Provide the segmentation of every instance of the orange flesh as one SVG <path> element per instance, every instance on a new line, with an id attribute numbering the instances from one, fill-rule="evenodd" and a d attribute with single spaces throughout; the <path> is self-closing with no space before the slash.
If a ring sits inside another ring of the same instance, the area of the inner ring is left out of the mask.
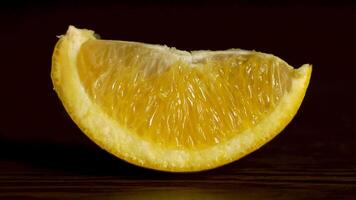
<path id="1" fill-rule="evenodd" d="M 136 134 L 143 139 L 175 149 L 202 149 L 217 143 L 222 143 L 258 123 L 270 114 L 278 104 L 280 99 L 288 92 L 291 86 L 291 80 L 296 73 L 285 62 L 263 58 L 257 53 L 236 56 L 222 55 L 211 57 L 209 62 L 199 62 L 190 64 L 182 60 L 167 65 L 155 50 L 140 48 L 134 44 L 120 45 L 112 41 L 98 40 L 89 40 L 82 45 L 77 60 L 78 71 L 82 84 L 91 100 L 101 107 L 106 114 L 118 122 L 132 134 Z M 145 58 L 152 59 L 153 57 L 157 58 L 148 62 Z"/>

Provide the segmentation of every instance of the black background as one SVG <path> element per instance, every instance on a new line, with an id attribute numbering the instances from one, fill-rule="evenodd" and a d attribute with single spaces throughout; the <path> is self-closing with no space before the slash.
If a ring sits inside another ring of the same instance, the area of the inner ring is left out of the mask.
<path id="1" fill-rule="evenodd" d="M 48 2 L 10 1 L 1 5 L 0 12 L 0 75 L 0 167 L 2 171 L 0 175 L 0 189 L 3 195 L 12 195 L 25 194 L 34 197 L 44 191 L 51 195 L 54 190 L 62 195 L 78 192 L 74 189 L 77 185 L 80 190 L 86 187 L 86 178 L 100 177 L 104 180 L 122 180 L 109 191 L 116 194 L 152 185 L 160 192 L 160 180 L 165 187 L 170 184 L 172 191 L 167 195 L 185 194 L 205 198 L 198 195 L 216 187 L 219 182 L 205 183 L 215 177 L 223 182 L 234 180 L 231 184 L 222 186 L 226 195 L 217 197 L 275 198 L 280 196 L 273 187 L 268 189 L 268 184 L 277 185 L 287 199 L 310 196 L 321 198 L 332 195 L 342 198 L 351 198 L 356 192 L 356 160 L 355 99 L 356 8 L 353 3 L 344 1 L 334 2 L 299 1 L 293 2 L 274 1 L 267 3 L 263 1 L 181 1 L 120 1 L 52 1 Z M 277 55 L 296 68 L 307 62 L 313 65 L 312 78 L 304 101 L 296 117 L 279 136 L 256 152 L 236 162 L 221 168 L 191 175 L 162 173 L 135 167 L 119 160 L 100 149 L 82 134 L 66 113 L 53 88 L 50 76 L 52 52 L 58 36 L 65 33 L 69 25 L 95 30 L 103 39 L 117 39 L 162 44 L 186 50 L 197 50 L 201 49 L 220 50 L 235 48 L 260 51 Z M 51 177 L 65 177 L 80 176 L 84 179 L 79 185 L 64 183 L 70 190 L 60 190 L 55 178 L 48 178 L 50 189 L 42 190 L 41 182 L 23 182 L 25 174 L 34 172 Z M 186 193 L 192 187 L 199 187 L 203 192 Z M 97 184 L 89 181 L 94 191 L 101 191 Z M 38 190 L 34 190 L 29 186 L 38 184 Z M 127 190 L 128 181 L 133 181 Z M 11 173 L 16 175 L 6 179 Z M 244 188 L 242 192 L 235 188 Z M 162 197 L 168 193 L 159 193 Z"/>

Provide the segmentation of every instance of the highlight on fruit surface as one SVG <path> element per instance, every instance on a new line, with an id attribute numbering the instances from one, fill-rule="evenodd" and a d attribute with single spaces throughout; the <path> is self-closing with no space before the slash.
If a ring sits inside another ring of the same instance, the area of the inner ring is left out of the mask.
<path id="1" fill-rule="evenodd" d="M 238 49 L 231 49 L 223 51 L 183 51 L 165 46 L 126 41 L 97 39 L 93 31 L 70 26 L 66 34 L 61 36 L 53 52 L 51 76 L 55 90 L 72 119 L 89 138 L 102 148 L 121 159 L 136 165 L 157 170 L 177 172 L 207 170 L 232 162 L 254 151 L 275 137 L 293 118 L 301 104 L 308 86 L 311 74 L 311 66 L 307 64 L 295 69 L 279 58 L 270 54 Z"/>

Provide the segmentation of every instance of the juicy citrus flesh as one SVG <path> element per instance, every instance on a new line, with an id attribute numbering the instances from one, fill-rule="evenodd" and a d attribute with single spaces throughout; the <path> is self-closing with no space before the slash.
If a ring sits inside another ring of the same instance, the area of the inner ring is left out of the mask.
<path id="1" fill-rule="evenodd" d="M 179 60 L 167 66 L 159 66 L 160 57 L 153 57 L 142 58 L 146 54 L 145 49 L 138 48 L 133 45 L 123 45 L 119 42 L 111 42 L 100 40 L 91 40 L 83 44 L 78 56 L 78 71 L 82 82 L 91 100 L 100 106 L 106 113 L 117 121 L 132 134 L 136 134 L 141 138 L 166 147 L 185 149 L 205 148 L 230 139 L 241 132 L 258 123 L 272 112 L 278 103 L 282 96 L 290 90 L 291 81 L 295 75 L 294 71 L 283 62 L 269 58 L 265 58 L 258 53 L 240 56 L 226 55 L 200 63 L 192 64 Z M 148 74 L 144 69 L 151 68 L 149 62 L 154 63 L 155 71 Z"/>
<path id="2" fill-rule="evenodd" d="M 237 159 L 255 150 L 278 134 L 289 122 L 297 111 L 305 93 L 310 77 L 311 67 L 306 65 L 297 70 L 275 56 L 252 51 L 232 50 L 206 53 L 203 51 L 190 54 L 165 47 L 132 42 L 101 40 L 94 38 L 92 32 L 72 28 L 72 32 L 68 32 L 57 45 L 53 58 L 52 78 L 56 89 L 70 115 L 86 134 L 103 148 L 117 156 L 137 165 L 167 171 L 197 171 L 216 167 Z M 80 114 L 84 108 L 78 109 L 80 101 L 87 101 L 89 109 L 97 111 Z M 60 83 L 64 76 L 73 76 L 66 81 L 74 83 L 72 85 Z M 71 50 L 73 45 L 78 50 Z M 115 127 L 110 132 L 109 126 Z"/>

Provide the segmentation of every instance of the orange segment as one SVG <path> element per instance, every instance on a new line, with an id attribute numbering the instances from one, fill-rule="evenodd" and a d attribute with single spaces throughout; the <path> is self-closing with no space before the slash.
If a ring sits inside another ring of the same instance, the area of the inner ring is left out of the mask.
<path id="1" fill-rule="evenodd" d="M 95 39 L 92 31 L 77 29 L 71 26 L 66 35 L 62 37 L 58 43 L 53 56 L 52 77 L 55 88 L 65 107 L 73 119 L 90 138 L 100 146 L 118 157 L 140 166 L 169 171 L 197 171 L 216 167 L 233 161 L 257 149 L 278 134 L 289 122 L 295 114 L 301 103 L 310 79 L 311 68 L 308 64 L 296 70 L 280 59 L 272 55 L 257 52 L 234 49 L 223 51 L 202 51 L 186 52 L 163 46 L 132 42 L 101 40 Z"/>

